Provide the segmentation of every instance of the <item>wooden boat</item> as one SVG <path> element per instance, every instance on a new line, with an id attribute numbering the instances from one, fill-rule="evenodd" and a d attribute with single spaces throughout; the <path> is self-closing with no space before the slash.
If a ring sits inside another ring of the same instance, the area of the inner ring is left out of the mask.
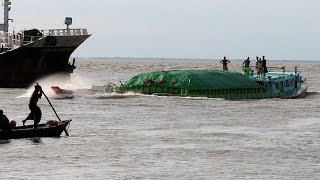
<path id="1" fill-rule="evenodd" d="M 55 121 L 53 121 L 57 123 L 46 123 L 40 124 L 36 127 L 38 128 L 33 128 L 33 125 L 22 126 L 18 126 L 9 130 L 0 130 L 0 139 L 16 139 L 23 138 L 42 137 L 59 137 L 61 134 L 72 120 L 65 120 L 59 122 Z"/>

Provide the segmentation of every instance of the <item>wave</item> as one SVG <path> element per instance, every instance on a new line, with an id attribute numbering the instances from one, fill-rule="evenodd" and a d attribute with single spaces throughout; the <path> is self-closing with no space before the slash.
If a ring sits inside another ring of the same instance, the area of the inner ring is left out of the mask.
<path id="1" fill-rule="evenodd" d="M 143 95 L 142 94 L 130 92 L 126 93 L 113 93 L 97 94 L 93 95 L 93 97 L 95 97 L 97 99 L 116 99 L 129 98 L 133 98 L 139 96 Z"/>

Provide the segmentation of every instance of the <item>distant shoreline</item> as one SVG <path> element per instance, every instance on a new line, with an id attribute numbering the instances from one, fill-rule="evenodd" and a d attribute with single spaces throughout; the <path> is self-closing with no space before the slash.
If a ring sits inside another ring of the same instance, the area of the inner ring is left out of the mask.
<path id="1" fill-rule="evenodd" d="M 145 58 L 127 57 L 70 57 L 80 61 L 83 60 L 130 60 L 143 61 L 147 60 L 150 61 L 154 60 L 157 61 L 161 60 L 166 61 L 175 60 L 180 61 L 178 60 L 185 61 L 193 60 L 200 61 L 219 61 L 222 59 L 211 59 L 193 58 Z M 267 59 L 268 61 L 287 62 L 319 62 L 320 60 L 295 60 L 277 59 Z M 231 61 L 243 61 L 246 59 L 228 59 Z M 255 61 L 255 59 L 251 59 L 250 61 Z"/>

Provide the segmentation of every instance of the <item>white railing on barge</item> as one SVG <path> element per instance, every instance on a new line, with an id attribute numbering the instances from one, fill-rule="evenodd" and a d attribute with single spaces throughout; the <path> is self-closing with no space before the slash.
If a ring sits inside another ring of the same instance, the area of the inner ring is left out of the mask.
<path id="1" fill-rule="evenodd" d="M 20 34 L 12 33 L 11 33 L 0 31 L 0 54 L 3 50 L 4 49 L 13 49 L 17 48 L 21 46 L 21 36 Z"/>

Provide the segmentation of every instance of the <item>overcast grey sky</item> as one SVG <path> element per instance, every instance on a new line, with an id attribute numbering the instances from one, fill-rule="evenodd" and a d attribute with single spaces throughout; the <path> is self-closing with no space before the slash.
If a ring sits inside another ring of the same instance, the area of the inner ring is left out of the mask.
<path id="1" fill-rule="evenodd" d="M 320 0 L 12 0 L 11 18 L 15 20 L 9 27 L 17 31 L 27 28 L 35 28 L 44 29 L 65 27 L 64 22 L 64 16 L 70 16 L 74 19 L 71 28 L 84 27 L 94 35 L 78 48 L 72 56 L 85 57 L 129 57 L 184 58 L 203 58 L 216 59 L 225 56 L 232 59 L 260 56 L 264 55 L 270 59 L 319 60 L 320 34 Z"/>

